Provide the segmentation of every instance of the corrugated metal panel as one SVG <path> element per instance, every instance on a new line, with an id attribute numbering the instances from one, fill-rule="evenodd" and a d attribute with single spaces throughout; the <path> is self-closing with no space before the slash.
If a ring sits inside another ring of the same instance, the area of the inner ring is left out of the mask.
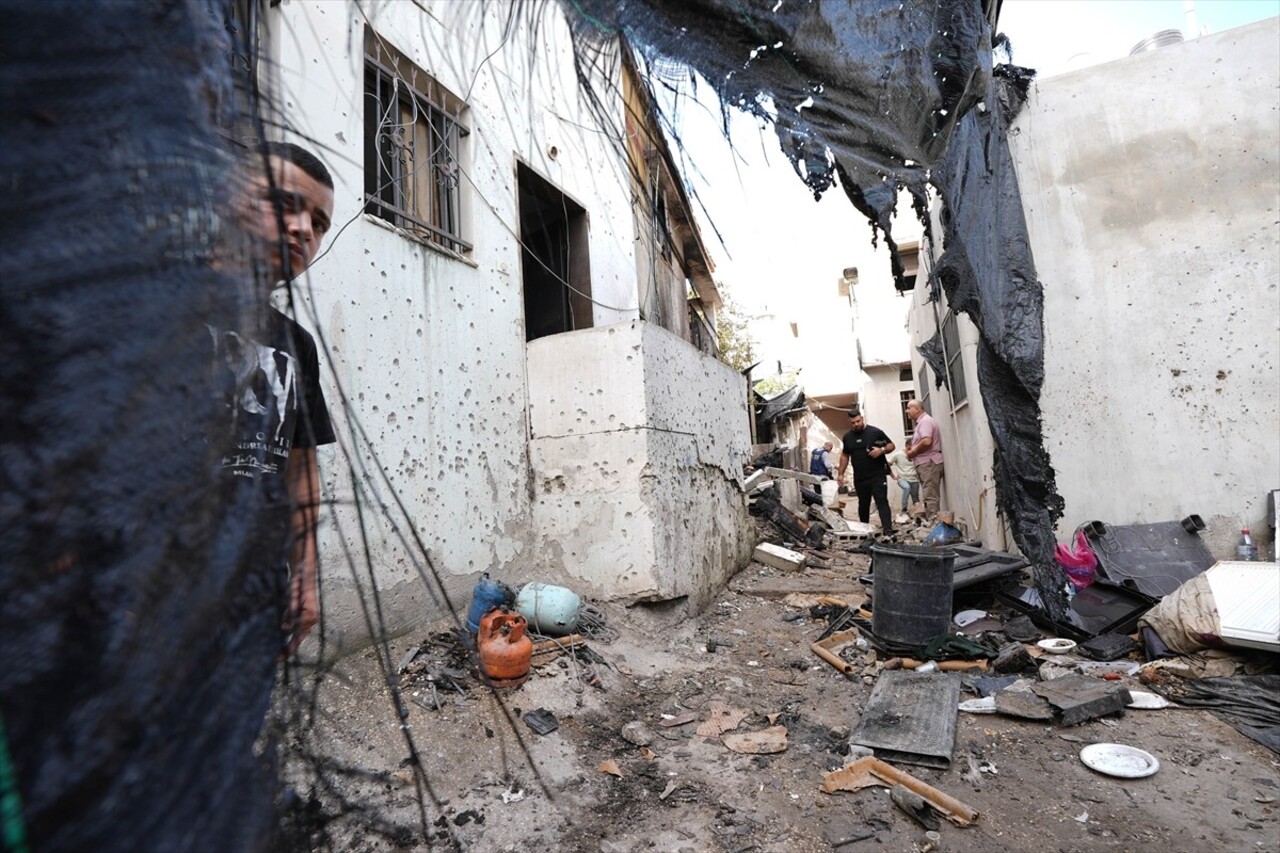
<path id="1" fill-rule="evenodd" d="M 1223 640 L 1230 644 L 1264 649 L 1272 651 L 1280 651 L 1280 563 L 1224 561 L 1216 564 L 1206 573 L 1217 607 Z"/>

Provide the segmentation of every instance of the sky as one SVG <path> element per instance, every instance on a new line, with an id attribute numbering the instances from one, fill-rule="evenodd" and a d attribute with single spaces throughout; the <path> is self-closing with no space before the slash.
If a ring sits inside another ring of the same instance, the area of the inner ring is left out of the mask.
<path id="1" fill-rule="evenodd" d="M 869 228 L 837 187 L 815 203 L 778 148 L 774 135 L 752 118 L 734 112 L 730 127 L 733 148 L 723 138 L 717 106 L 684 99 L 677 118 L 686 153 L 681 167 L 703 209 L 697 211 L 723 289 L 751 314 L 770 312 L 789 318 L 801 317 L 847 266 L 857 266 L 866 273 L 882 269 L 887 279 L 887 256 L 871 253 Z M 1038 69 L 1040 79 L 1125 57 L 1136 43 L 1165 28 L 1189 31 L 1184 0 L 1004 0 L 998 29 L 1010 36 L 1014 63 Z M 1215 33 L 1280 14 L 1280 0 L 1193 0 L 1198 34 Z M 903 239 L 914 223 L 908 215 L 897 220 Z"/>

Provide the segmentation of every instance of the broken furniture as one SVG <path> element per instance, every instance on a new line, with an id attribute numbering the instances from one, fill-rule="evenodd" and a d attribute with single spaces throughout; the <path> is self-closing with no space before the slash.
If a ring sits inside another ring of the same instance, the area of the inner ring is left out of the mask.
<path id="1" fill-rule="evenodd" d="M 753 554 L 753 560 L 784 571 L 797 571 L 805 566 L 807 559 L 805 555 L 772 543 L 764 542 L 757 546 Z"/>
<path id="2" fill-rule="evenodd" d="M 892 669 L 881 674 L 871 695 L 863 709 L 860 720 L 851 737 L 851 742 L 873 749 L 877 757 L 897 762 L 945 769 L 950 766 L 954 745 L 961 680 L 958 674 L 938 672 L 922 673 Z"/>

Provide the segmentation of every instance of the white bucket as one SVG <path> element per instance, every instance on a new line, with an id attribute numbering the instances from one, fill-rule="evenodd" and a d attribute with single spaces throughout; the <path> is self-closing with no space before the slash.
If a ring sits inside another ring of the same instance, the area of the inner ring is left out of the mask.
<path id="1" fill-rule="evenodd" d="M 838 483 L 834 480 L 828 479 L 821 482 L 821 493 L 824 507 L 833 507 L 837 505 L 838 501 Z"/>

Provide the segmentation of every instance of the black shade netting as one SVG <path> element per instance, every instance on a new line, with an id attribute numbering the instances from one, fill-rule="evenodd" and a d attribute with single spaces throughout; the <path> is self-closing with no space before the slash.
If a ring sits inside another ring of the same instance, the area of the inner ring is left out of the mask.
<path id="1" fill-rule="evenodd" d="M 226 447 L 229 387 L 213 365 L 210 327 L 248 329 L 261 317 L 264 294 L 220 246 L 233 242 L 227 204 L 234 162 L 221 134 L 236 98 L 225 26 L 227 4 L 207 0 L 3 1 L 0 47 L 0 412 L 0 549 L 4 594 L 0 601 L 0 707 L 21 799 L 26 840 L 36 850 L 232 850 L 264 846 L 274 825 L 274 753 L 258 741 L 281 647 L 288 507 L 252 481 L 219 478 L 216 464 Z"/>

